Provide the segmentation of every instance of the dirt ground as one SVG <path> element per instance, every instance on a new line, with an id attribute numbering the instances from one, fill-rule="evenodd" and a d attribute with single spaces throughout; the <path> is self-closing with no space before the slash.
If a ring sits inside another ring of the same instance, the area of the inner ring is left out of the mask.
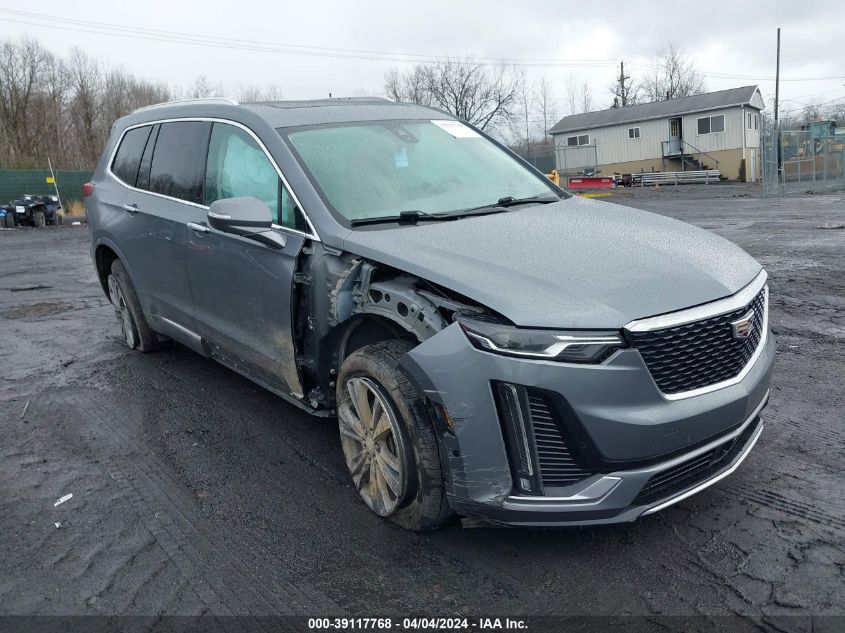
<path id="1" fill-rule="evenodd" d="M 762 200 L 753 186 L 713 185 L 616 192 L 606 200 L 650 210 L 699 225 L 738 243 L 764 264 L 770 273 L 772 324 L 780 350 L 764 432 L 753 453 L 732 477 L 669 509 L 628 526 L 537 531 L 450 526 L 427 536 L 404 532 L 370 514 L 349 483 L 334 422 L 312 418 L 228 370 L 181 347 L 155 355 L 130 352 L 120 345 L 116 320 L 93 272 L 86 228 L 0 231 L 0 375 L 0 614 L 427 614 L 624 614 L 752 615 L 845 614 L 845 229 L 825 228 L 845 225 L 845 193 Z"/>

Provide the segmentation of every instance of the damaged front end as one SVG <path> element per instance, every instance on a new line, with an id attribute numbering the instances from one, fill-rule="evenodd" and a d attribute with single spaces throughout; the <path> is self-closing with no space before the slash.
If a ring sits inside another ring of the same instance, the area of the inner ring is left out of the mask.
<path id="1" fill-rule="evenodd" d="M 344 358 L 356 349 L 379 341 L 401 338 L 417 344 L 427 340 L 448 327 L 460 313 L 482 315 L 489 312 L 482 307 L 439 286 L 389 267 L 319 244 L 303 249 L 300 271 L 293 281 L 300 286 L 299 314 L 295 316 L 295 338 L 298 352 L 297 361 L 306 389 L 306 399 L 314 409 L 334 408 L 334 379 Z"/>

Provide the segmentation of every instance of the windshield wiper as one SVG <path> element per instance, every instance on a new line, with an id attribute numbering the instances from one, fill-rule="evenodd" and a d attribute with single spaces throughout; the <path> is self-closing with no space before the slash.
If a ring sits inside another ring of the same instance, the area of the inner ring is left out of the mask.
<path id="1" fill-rule="evenodd" d="M 521 198 L 516 198 L 512 196 L 507 196 L 500 198 L 497 202 L 497 206 L 504 207 L 509 207 L 524 204 L 533 204 L 531 203 L 543 204 L 556 202 L 560 200 L 557 196 L 551 197 L 544 194 L 540 194 L 536 196 Z"/>
<path id="2" fill-rule="evenodd" d="M 385 223 L 396 223 L 408 225 L 414 225 L 421 221 L 450 220 L 454 216 L 439 214 L 431 214 L 426 212 L 415 210 L 401 211 L 398 215 L 384 216 L 379 216 L 367 218 L 358 218 L 350 220 L 351 226 L 358 226 Z"/>
<path id="3" fill-rule="evenodd" d="M 496 203 L 479 206 L 455 212 L 451 215 L 454 217 L 461 217 L 469 215 L 478 215 L 502 212 L 506 211 L 508 207 L 524 204 L 544 204 L 560 201 L 559 197 L 549 197 L 543 194 L 537 196 L 522 198 L 518 199 L 512 196 L 506 196 L 499 199 Z"/>
<path id="4" fill-rule="evenodd" d="M 469 216 L 484 215 L 505 212 L 508 207 L 524 204 L 542 204 L 560 201 L 558 197 L 550 197 L 543 194 L 536 196 L 518 199 L 511 196 L 502 197 L 496 203 L 465 209 L 450 212 L 434 214 L 417 210 L 411 210 L 401 211 L 398 215 L 382 216 L 352 219 L 350 222 L 352 226 L 358 226 L 387 223 L 397 223 L 405 225 L 414 225 L 421 221 L 453 220 Z"/>

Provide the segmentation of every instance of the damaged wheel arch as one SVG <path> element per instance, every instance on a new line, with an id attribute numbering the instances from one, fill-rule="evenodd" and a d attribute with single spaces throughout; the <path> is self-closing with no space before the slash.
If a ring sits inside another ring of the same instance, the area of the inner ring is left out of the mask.
<path id="1" fill-rule="evenodd" d="M 335 405 L 333 394 L 334 379 L 344 359 L 361 347 L 388 340 L 401 340 L 410 343 L 412 348 L 447 328 L 456 311 L 484 311 L 478 306 L 462 302 L 460 298 L 447 296 L 447 292 L 427 281 L 381 264 L 318 245 L 301 267 L 310 271 L 307 281 L 310 289 L 307 313 L 302 309 L 299 317 L 303 334 L 301 342 L 302 366 L 313 385 L 309 392 L 312 402 L 333 409 Z"/>

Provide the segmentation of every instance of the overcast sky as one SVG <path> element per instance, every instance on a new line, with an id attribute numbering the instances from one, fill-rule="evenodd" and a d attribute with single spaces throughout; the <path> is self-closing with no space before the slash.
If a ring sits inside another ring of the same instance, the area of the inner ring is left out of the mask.
<path id="1" fill-rule="evenodd" d="M 693 2 L 544 2 L 432 0 L 410 4 L 395 0 L 372 0 L 365 2 L 239 0 L 223 3 L 188 0 L 148 0 L 144 2 L 37 0 L 25 3 L 0 0 L 0 35 L 10 37 L 31 34 L 60 56 L 77 45 L 93 56 L 144 77 L 174 85 L 191 83 L 199 73 L 237 93 L 237 86 L 270 82 L 280 86 L 286 99 L 382 93 L 384 72 L 392 67 L 409 68 L 411 64 L 389 59 L 402 55 L 521 59 L 530 78 L 544 76 L 555 85 L 563 115 L 566 76 L 590 83 L 596 107 L 607 107 L 613 99 L 607 89 L 618 71 L 617 61 L 624 58 L 632 75 L 642 74 L 660 47 L 671 40 L 703 71 L 708 91 L 758 83 L 766 100 L 774 93 L 776 27 L 782 27 L 782 109 L 800 108 L 803 104 L 845 100 L 845 32 L 840 21 L 831 18 L 842 9 L 839 1 Z M 105 24 L 167 32 L 140 39 L 108 30 Z M 179 42 L 173 32 L 206 42 L 200 45 Z M 276 53 L 248 49 L 257 47 L 276 47 Z M 222 48 L 223 38 L 242 49 Z M 297 48 L 310 54 L 277 51 Z"/>

